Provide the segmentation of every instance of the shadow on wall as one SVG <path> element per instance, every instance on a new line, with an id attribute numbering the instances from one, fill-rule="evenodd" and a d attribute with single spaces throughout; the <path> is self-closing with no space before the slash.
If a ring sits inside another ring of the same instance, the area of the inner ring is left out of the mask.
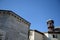
<path id="1" fill-rule="evenodd" d="M 51 40 L 46 36 L 44 34 L 43 39 L 44 40 Z"/>

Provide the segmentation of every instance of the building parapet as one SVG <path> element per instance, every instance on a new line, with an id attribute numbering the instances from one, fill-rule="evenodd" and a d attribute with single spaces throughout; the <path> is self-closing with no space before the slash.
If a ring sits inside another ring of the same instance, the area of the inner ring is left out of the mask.
<path id="1" fill-rule="evenodd" d="M 26 20 L 12 11 L 8 10 L 0 10 L 0 14 L 7 14 L 13 16 L 18 19 L 18 20 L 23 22 L 29 26 L 30 26 L 31 23 L 30 23 Z"/>

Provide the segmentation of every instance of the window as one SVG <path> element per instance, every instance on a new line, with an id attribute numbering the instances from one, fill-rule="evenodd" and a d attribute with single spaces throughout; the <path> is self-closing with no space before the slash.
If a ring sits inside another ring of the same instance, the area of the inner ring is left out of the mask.
<path id="1" fill-rule="evenodd" d="M 57 38 L 57 35 L 53 35 L 53 38 Z"/>

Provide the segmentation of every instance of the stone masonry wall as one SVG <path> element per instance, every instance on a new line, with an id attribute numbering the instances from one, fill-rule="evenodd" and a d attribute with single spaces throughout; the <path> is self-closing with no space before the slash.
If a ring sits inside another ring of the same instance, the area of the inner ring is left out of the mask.
<path id="1" fill-rule="evenodd" d="M 12 15 L 10 15 L 6 14 L 10 12 L 0 12 L 0 29 L 6 32 L 5 39 L 6 40 L 28 40 L 28 32 L 29 28 L 27 24 L 26 24 L 21 21 L 20 21 Z"/>

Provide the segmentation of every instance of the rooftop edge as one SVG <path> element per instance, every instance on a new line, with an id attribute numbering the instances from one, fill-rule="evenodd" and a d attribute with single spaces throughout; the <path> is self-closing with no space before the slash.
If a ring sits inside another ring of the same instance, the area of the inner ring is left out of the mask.
<path id="1" fill-rule="evenodd" d="M 14 12 L 10 10 L 0 10 L 1 13 L 1 11 L 4 12 L 12 12 L 10 13 L 22 19 L 23 21 L 24 19 L 24 23 L 25 21 L 27 25 L 28 23 L 29 27 L 31 23 L 26 20 Z"/>

